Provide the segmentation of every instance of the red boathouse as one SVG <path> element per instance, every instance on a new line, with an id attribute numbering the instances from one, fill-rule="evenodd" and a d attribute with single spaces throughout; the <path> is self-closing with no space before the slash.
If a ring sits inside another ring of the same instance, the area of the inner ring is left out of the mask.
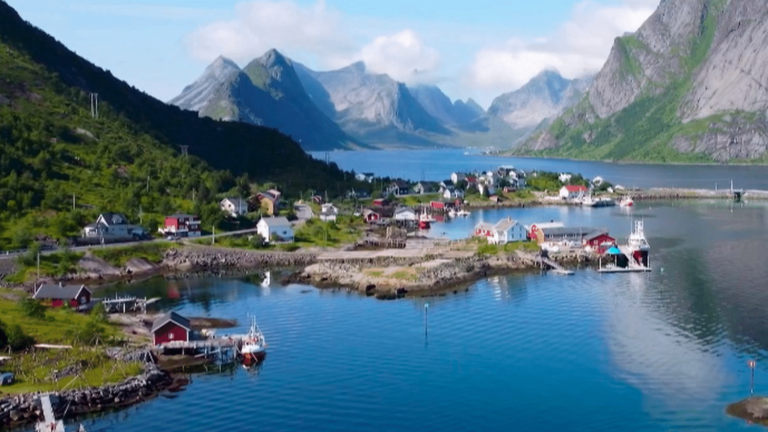
<path id="1" fill-rule="evenodd" d="M 36 291 L 33 298 L 40 301 L 44 304 L 53 307 L 61 307 L 68 303 L 70 307 L 75 308 L 86 305 L 90 303 L 92 294 L 90 290 L 83 285 L 64 285 L 60 283 L 58 284 L 41 284 Z"/>
<path id="2" fill-rule="evenodd" d="M 189 320 L 175 312 L 168 312 L 156 320 L 153 324 L 152 329 L 153 341 L 154 345 L 161 345 L 167 343 L 178 341 L 188 342 L 190 339 L 191 325 Z"/>

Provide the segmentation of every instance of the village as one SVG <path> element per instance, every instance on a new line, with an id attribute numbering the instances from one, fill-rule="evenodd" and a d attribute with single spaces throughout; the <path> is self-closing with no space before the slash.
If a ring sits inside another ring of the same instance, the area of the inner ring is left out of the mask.
<path id="1" fill-rule="evenodd" d="M 319 287 L 344 287 L 385 300 L 411 295 L 422 296 L 456 290 L 464 284 L 491 274 L 539 268 L 563 275 L 574 274 L 570 267 L 585 262 L 596 263 L 597 272 L 650 272 L 649 250 L 641 221 L 637 221 L 625 244 L 619 244 L 615 235 L 600 227 L 574 226 L 554 220 L 524 223 L 506 216 L 498 220 L 480 220 L 463 239 L 449 240 L 431 232 L 436 223 L 448 223 L 455 218 L 470 218 L 474 212 L 511 202 L 522 208 L 532 205 L 581 205 L 599 192 L 608 196 L 615 190 L 600 178 L 593 182 L 570 174 L 525 173 L 508 166 L 483 173 L 451 173 L 450 178 L 440 182 L 417 182 L 391 181 L 378 193 L 351 191 L 347 197 L 333 201 L 317 195 L 288 204 L 274 188 L 250 198 L 226 197 L 219 201 L 220 210 L 232 220 L 244 222 L 233 232 L 204 232 L 204 221 L 196 214 L 169 214 L 155 234 L 129 222 L 123 213 L 102 213 L 94 223 L 84 227 L 82 243 L 98 248 L 137 243 L 170 242 L 175 249 L 173 260 L 190 263 L 190 256 L 231 254 L 237 257 L 257 257 L 240 261 L 255 271 L 263 271 L 269 263 L 287 256 L 301 257 L 300 266 L 286 282 L 310 283 Z M 215 363 L 241 363 L 249 367 L 263 362 L 269 345 L 253 319 L 246 334 L 217 334 L 216 325 L 172 311 L 154 311 L 155 298 L 121 297 L 108 298 L 98 295 L 98 286 L 72 278 L 43 278 L 31 287 L 31 301 L 50 312 L 40 311 L 38 316 L 83 316 L 83 326 L 93 325 L 91 316 L 109 316 L 98 325 L 121 328 L 112 338 L 131 341 L 131 350 L 142 353 L 139 370 L 158 376 L 156 371 Z M 31 378 L 23 360 L 28 354 L 15 359 L 7 356 L 5 368 L 0 360 L 0 391 L 20 378 L 27 383 Z M 26 348 L 37 351 L 66 352 L 78 350 L 76 343 L 33 343 Z M 11 404 L 0 408 L 0 423 L 24 421 L 11 416 Z M 172 380 L 156 378 L 153 385 L 171 385 Z M 307 240 L 307 229 L 313 229 L 315 244 Z M 365 182 L 376 182 L 372 175 L 360 174 Z M 150 393 L 136 390 L 137 401 Z M 340 240 L 337 246 L 329 242 L 329 236 Z M 20 306 L 6 305 L 18 314 Z M 21 296 L 18 305 L 29 302 Z M 216 266 L 213 260 L 204 266 Z M 85 413 L 91 408 L 80 406 Z"/>

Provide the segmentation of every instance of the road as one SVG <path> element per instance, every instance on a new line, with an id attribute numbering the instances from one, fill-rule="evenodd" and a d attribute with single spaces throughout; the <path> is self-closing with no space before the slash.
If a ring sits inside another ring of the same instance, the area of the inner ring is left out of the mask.
<path id="1" fill-rule="evenodd" d="M 83 246 L 79 246 L 68 248 L 68 250 L 76 252 L 81 251 L 86 251 L 92 249 L 114 248 L 125 247 L 142 244 L 164 243 L 175 243 L 165 238 L 156 238 L 156 239 L 117 243 L 111 243 L 102 245 L 100 244 Z M 254 233 L 258 230 L 255 228 L 242 230 L 234 231 L 213 234 L 194 238 L 194 240 L 203 239 L 213 239 L 213 237 L 221 237 L 234 236 Z M 0 260 L 7 259 L 13 259 L 28 252 L 26 249 L 19 250 L 0 252 Z M 52 249 L 45 249 L 40 251 L 40 255 L 48 255 L 64 251 L 66 248 L 54 248 Z"/>

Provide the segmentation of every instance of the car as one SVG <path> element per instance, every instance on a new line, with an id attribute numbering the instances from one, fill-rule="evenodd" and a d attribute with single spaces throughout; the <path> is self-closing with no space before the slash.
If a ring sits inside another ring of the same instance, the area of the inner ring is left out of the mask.
<path id="1" fill-rule="evenodd" d="M 13 384 L 14 378 L 14 374 L 12 373 L 0 373 L 0 386 L 9 385 Z"/>

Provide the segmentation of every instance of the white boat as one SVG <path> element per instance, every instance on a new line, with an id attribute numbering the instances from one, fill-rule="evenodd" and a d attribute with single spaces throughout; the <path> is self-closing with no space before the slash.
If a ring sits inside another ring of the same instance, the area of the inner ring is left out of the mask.
<path id="1" fill-rule="evenodd" d="M 650 246 L 644 234 L 644 221 L 640 220 L 634 221 L 633 229 L 628 239 L 627 248 L 631 256 L 636 262 L 638 264 L 644 267 L 649 267 L 649 258 Z"/>
<path id="2" fill-rule="evenodd" d="M 620 203 L 619 203 L 621 207 L 632 207 L 634 204 L 634 202 L 630 196 L 625 196 L 625 197 L 621 199 Z"/>
<path id="3" fill-rule="evenodd" d="M 256 364 L 260 362 L 265 358 L 267 346 L 264 336 L 255 321 L 255 317 L 251 317 L 251 326 L 248 333 L 244 339 L 241 351 L 243 358 L 243 363 L 247 366 Z"/>
<path id="4" fill-rule="evenodd" d="M 458 214 L 456 215 L 463 217 L 468 217 L 471 213 L 468 211 L 464 209 L 462 209 L 456 213 Z"/>
<path id="5" fill-rule="evenodd" d="M 457 212 L 453 209 L 452 209 L 448 212 L 448 216 L 452 218 L 455 218 L 457 216 Z"/>

